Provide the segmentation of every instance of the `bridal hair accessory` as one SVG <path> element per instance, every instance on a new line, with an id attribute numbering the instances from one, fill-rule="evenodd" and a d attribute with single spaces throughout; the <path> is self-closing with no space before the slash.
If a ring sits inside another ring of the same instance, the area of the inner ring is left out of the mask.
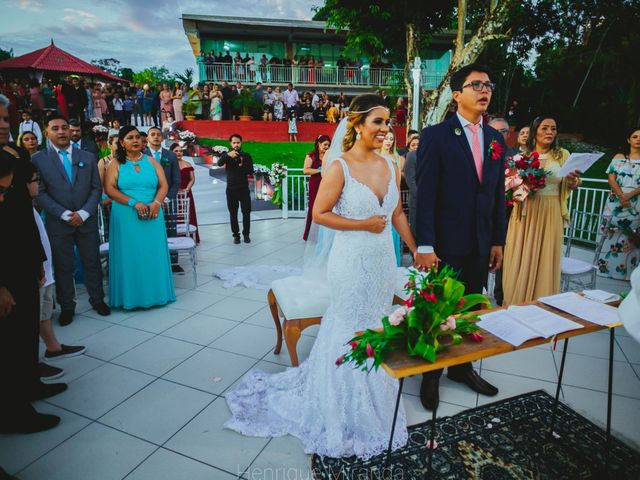
<path id="1" fill-rule="evenodd" d="M 390 109 L 381 105 L 377 105 L 363 111 L 357 111 L 351 110 L 350 113 L 357 114 L 363 114 L 368 113 L 373 110 L 377 108 L 382 108 L 388 111 L 389 113 Z"/>
<path id="2" fill-rule="evenodd" d="M 356 140 L 360 140 L 361 138 L 361 134 L 358 132 L 356 135 Z"/>

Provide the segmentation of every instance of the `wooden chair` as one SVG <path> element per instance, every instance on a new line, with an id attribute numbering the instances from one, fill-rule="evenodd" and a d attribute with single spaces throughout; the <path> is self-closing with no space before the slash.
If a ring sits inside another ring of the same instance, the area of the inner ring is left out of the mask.
<path id="1" fill-rule="evenodd" d="M 330 295 L 328 285 L 310 279 L 303 276 L 292 276 L 273 281 L 267 296 L 269 306 L 277 331 L 277 342 L 273 354 L 280 354 L 283 336 L 288 349 L 292 366 L 298 366 L 297 344 L 303 330 L 313 325 L 320 324 L 322 317 L 330 305 Z M 406 283 L 407 269 L 403 267 L 399 267 L 393 302 L 395 305 L 403 302 L 406 296 L 404 292 L 404 284 Z"/>

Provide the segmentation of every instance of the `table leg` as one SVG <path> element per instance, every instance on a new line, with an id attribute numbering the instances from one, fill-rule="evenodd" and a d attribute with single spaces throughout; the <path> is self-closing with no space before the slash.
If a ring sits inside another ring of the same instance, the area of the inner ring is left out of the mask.
<path id="1" fill-rule="evenodd" d="M 609 467 L 609 461 L 611 437 L 611 422 L 612 400 L 613 367 L 615 340 L 615 328 L 610 328 L 610 337 L 609 360 L 608 383 L 607 411 L 606 432 L 605 468 L 605 471 L 608 475 Z"/>
<path id="2" fill-rule="evenodd" d="M 549 432 L 553 434 L 553 429 L 558 406 L 561 387 L 563 376 L 566 358 L 567 349 L 568 343 L 568 338 L 564 340 L 563 351 L 560 370 L 558 380 L 553 411 L 550 423 L 550 428 Z"/>
<path id="3" fill-rule="evenodd" d="M 435 449 L 435 442 L 436 422 L 436 418 L 437 408 L 434 408 L 432 415 L 432 420 L 431 427 L 429 444 L 430 448 L 428 448 L 428 457 L 427 474 L 425 479 L 432 479 L 432 468 L 433 452 Z"/>
<path id="4" fill-rule="evenodd" d="M 399 382 L 399 386 L 393 419 L 389 443 L 386 458 L 385 465 L 382 473 L 385 474 L 384 470 L 391 466 L 391 460 L 392 446 L 399 407 L 404 383 L 404 378 L 401 378 Z"/>

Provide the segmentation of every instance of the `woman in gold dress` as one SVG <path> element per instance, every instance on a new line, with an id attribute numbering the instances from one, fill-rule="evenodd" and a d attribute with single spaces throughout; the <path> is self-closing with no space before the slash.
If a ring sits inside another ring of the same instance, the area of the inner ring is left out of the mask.
<path id="1" fill-rule="evenodd" d="M 532 301 L 542 296 L 560 292 L 562 244 L 564 224 L 569 222 L 567 201 L 571 191 L 580 185 L 580 171 L 573 172 L 563 178 L 555 176 L 569 156 L 569 152 L 558 145 L 556 120 L 549 116 L 536 118 L 531 125 L 527 146 L 528 152 L 537 151 L 542 168 L 548 171 L 546 186 L 533 195 L 529 195 L 522 203 L 516 203 L 509 222 L 505 250 L 505 258 L 503 284 L 504 288 L 504 303 L 509 305 Z"/>

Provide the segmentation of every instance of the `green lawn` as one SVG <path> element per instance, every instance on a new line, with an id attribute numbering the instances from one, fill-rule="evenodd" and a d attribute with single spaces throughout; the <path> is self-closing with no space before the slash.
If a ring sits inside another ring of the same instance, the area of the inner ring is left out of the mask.
<path id="1" fill-rule="evenodd" d="M 313 150 L 313 142 L 261 142 L 247 141 L 243 143 L 242 149 L 252 156 L 254 163 L 264 165 L 270 168 L 273 163 L 278 162 L 284 163 L 290 168 L 302 168 L 306 154 Z M 213 146 L 220 145 L 229 147 L 229 142 L 225 139 L 200 138 L 197 142 L 202 145 Z"/>

